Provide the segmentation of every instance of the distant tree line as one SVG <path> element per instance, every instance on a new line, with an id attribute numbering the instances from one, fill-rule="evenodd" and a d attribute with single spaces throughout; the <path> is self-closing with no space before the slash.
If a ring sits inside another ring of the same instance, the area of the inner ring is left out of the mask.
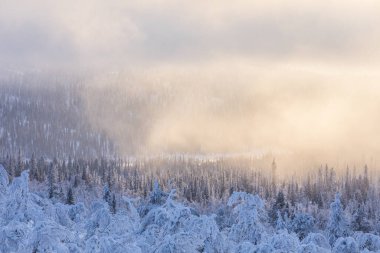
<path id="1" fill-rule="evenodd" d="M 80 96 L 82 87 L 73 80 L 66 80 L 64 79 L 59 82 L 53 79 L 41 80 L 36 80 L 28 78 L 21 79 L 23 80 L 15 79 L 8 80 L 4 83 L 0 82 L 0 154 L 13 154 L 18 152 L 20 146 L 24 154 L 30 158 L 33 152 L 41 155 L 52 157 L 66 158 L 70 156 L 93 157 L 115 154 L 115 148 L 112 142 L 104 133 L 95 130 L 86 119 L 83 101 Z M 61 84 L 65 80 L 69 84 Z"/>
<path id="2" fill-rule="evenodd" d="M 118 193 L 147 197 L 154 188 L 155 182 L 164 190 L 176 189 L 178 197 L 188 202 L 207 206 L 225 201 L 234 191 L 245 192 L 259 195 L 271 205 L 269 213 L 272 222 L 276 223 L 279 213 L 283 219 L 292 217 L 300 210 L 314 211 L 328 209 L 338 191 L 341 195 L 340 200 L 344 209 L 356 219 L 358 227 L 363 228 L 368 220 L 375 221 L 380 218 L 379 207 L 380 196 L 377 181 L 369 178 L 369 170 L 366 165 L 359 174 L 349 168 L 343 173 L 339 173 L 326 165 L 301 177 L 289 179 L 279 179 L 276 175 L 272 175 L 275 162 L 271 162 L 269 157 L 265 159 L 272 169 L 267 168 L 259 169 L 254 167 L 257 162 L 255 158 L 242 157 L 213 159 L 197 158 L 179 155 L 174 156 L 150 158 L 110 159 L 92 159 L 70 158 L 66 160 L 38 158 L 33 155 L 30 159 L 22 159 L 21 151 L 15 156 L 5 156 L 0 159 L 0 163 L 4 165 L 11 179 L 21 174 L 23 170 L 29 169 L 30 181 L 48 186 L 48 196 L 52 198 L 64 194 L 67 203 L 74 203 L 73 189 L 80 187 L 101 188 L 105 187 L 104 198 L 110 205 L 116 206 L 113 194 Z M 62 191 L 62 184 L 67 188 Z M 320 223 L 327 222 L 321 219 Z"/>

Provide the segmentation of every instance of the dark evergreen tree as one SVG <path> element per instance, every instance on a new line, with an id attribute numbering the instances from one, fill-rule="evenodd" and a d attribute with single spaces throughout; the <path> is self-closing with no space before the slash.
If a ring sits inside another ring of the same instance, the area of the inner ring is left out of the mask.
<path id="1" fill-rule="evenodd" d="M 365 213 L 364 206 L 360 205 L 359 206 L 353 216 L 353 218 L 351 224 L 351 229 L 354 231 L 360 231 L 366 233 L 370 232 L 371 228 L 371 224 L 368 220 Z"/>
<path id="2" fill-rule="evenodd" d="M 271 167 L 271 192 L 272 196 L 275 196 L 277 189 L 277 164 L 275 159 L 273 159 Z"/>
<path id="3" fill-rule="evenodd" d="M 314 230 L 315 220 L 313 216 L 307 213 L 296 213 L 291 223 L 291 225 L 292 231 L 296 233 L 300 239 L 301 240 L 305 238 L 308 234 Z"/>
<path id="4" fill-rule="evenodd" d="M 109 204 L 111 204 L 111 193 L 109 188 L 108 185 L 105 185 L 103 189 L 103 200 Z"/>
<path id="5" fill-rule="evenodd" d="M 86 183 L 88 184 L 89 183 L 88 172 L 87 172 L 88 170 L 87 166 L 84 166 L 82 172 L 82 180 Z"/>
<path id="6" fill-rule="evenodd" d="M 115 194 L 112 194 L 112 199 L 111 203 L 110 208 L 111 213 L 116 214 L 117 209 L 116 208 L 116 203 L 117 205 L 116 200 Z"/>
<path id="7" fill-rule="evenodd" d="M 33 151 L 32 156 L 30 160 L 29 167 L 30 170 L 29 175 L 31 180 L 37 180 L 37 165 L 34 152 Z"/>
<path id="8" fill-rule="evenodd" d="M 75 203 L 74 196 L 71 186 L 68 190 L 67 194 L 66 203 L 66 204 L 70 205 L 74 205 Z"/>
<path id="9" fill-rule="evenodd" d="M 53 163 L 50 163 L 49 167 L 48 176 L 48 193 L 49 198 L 53 198 L 54 196 L 55 187 L 54 184 L 55 181 L 54 176 L 54 167 Z"/>
<path id="10" fill-rule="evenodd" d="M 273 204 L 271 209 L 269 213 L 270 218 L 272 223 L 273 223 L 274 225 L 277 220 L 278 213 L 281 213 L 279 214 L 284 215 L 285 208 L 286 206 L 285 197 L 283 192 L 282 190 L 278 192 L 275 202 Z"/>
<path id="11" fill-rule="evenodd" d="M 15 170 L 15 175 L 13 176 L 18 177 L 20 176 L 23 169 L 23 163 L 21 153 L 21 149 L 19 149 L 18 152 L 17 160 L 17 164 Z"/>
<path id="12" fill-rule="evenodd" d="M 45 161 L 43 157 L 40 157 L 37 163 L 37 181 L 42 182 L 45 180 Z"/>
<path id="13" fill-rule="evenodd" d="M 153 191 L 150 194 L 150 203 L 155 204 L 161 204 L 164 200 L 164 199 L 167 195 L 161 189 L 159 184 L 157 180 L 155 180 L 154 183 L 153 187 Z"/>

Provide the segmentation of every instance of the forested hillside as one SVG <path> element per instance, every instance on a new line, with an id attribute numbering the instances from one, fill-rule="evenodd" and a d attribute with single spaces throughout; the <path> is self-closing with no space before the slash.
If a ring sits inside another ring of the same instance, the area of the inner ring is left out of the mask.
<path id="1" fill-rule="evenodd" d="M 169 100 L 175 96 L 176 90 L 168 90 L 149 93 L 135 91 L 134 95 L 124 99 L 125 94 L 82 84 L 82 78 L 62 77 L 54 79 L 49 77 L 16 75 L 0 80 L 0 143 L 1 185 L 0 194 L 1 252 L 215 252 L 346 252 L 380 252 L 380 198 L 378 174 L 375 167 L 348 165 L 346 169 L 335 169 L 327 164 L 283 174 L 274 154 L 268 152 L 224 154 L 208 154 L 186 152 L 136 155 L 143 149 L 145 134 L 153 122 L 154 108 L 164 108 Z M 117 132 L 109 131 L 102 120 L 109 113 L 119 115 L 126 128 L 122 141 L 115 143 Z M 86 101 L 86 93 L 96 94 L 99 104 Z M 109 103 L 106 109 L 100 106 Z"/>
<path id="2" fill-rule="evenodd" d="M 74 78 L 68 78 L 60 77 L 54 78 L 41 75 L 22 76 L 14 75 L 0 80 L 0 153 L 4 156 L 17 154 L 19 150 L 24 157 L 30 157 L 33 153 L 50 158 L 55 157 L 65 158 L 70 156 L 87 157 L 106 156 L 114 153 L 114 148 L 112 142 L 102 133 L 93 129 L 86 118 L 83 102 L 80 96 L 81 87 L 79 81 Z"/>

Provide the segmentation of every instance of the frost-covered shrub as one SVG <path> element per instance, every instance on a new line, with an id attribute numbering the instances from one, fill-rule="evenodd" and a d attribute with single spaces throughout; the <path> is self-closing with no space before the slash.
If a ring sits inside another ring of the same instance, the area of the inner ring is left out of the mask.
<path id="1" fill-rule="evenodd" d="M 321 230 L 325 230 L 327 226 L 329 219 L 329 214 L 330 214 L 328 209 L 318 209 L 313 216 L 315 217 L 315 225 L 317 229 Z"/>
<path id="2" fill-rule="evenodd" d="M 71 226 L 72 222 L 69 215 L 69 210 L 70 210 L 69 206 L 60 203 L 56 203 L 58 204 L 55 204 L 56 216 L 56 222 L 61 225 L 66 227 Z"/>
<path id="3" fill-rule="evenodd" d="M 263 223 L 265 220 L 264 202 L 256 195 L 249 194 L 244 192 L 234 192 L 229 199 L 228 206 L 233 208 L 233 214 L 235 218 L 235 222 L 230 229 L 229 238 L 236 242 L 241 242 L 247 240 L 254 244 L 258 244 L 260 242 L 263 235 L 265 231 Z"/>
<path id="4" fill-rule="evenodd" d="M 115 238 L 121 237 L 127 241 L 130 241 L 135 239 L 135 235 L 137 232 L 137 227 L 135 223 L 126 215 L 121 215 L 117 214 L 117 215 L 112 217 L 109 225 L 107 229 L 113 234 Z"/>
<path id="5" fill-rule="evenodd" d="M 296 233 L 301 240 L 306 237 L 309 233 L 313 231 L 314 229 L 315 220 L 314 220 L 313 216 L 307 213 L 297 213 L 293 219 L 291 223 L 291 227 L 292 231 Z"/>
<path id="6" fill-rule="evenodd" d="M 274 250 L 278 250 L 282 252 L 296 252 L 298 249 L 300 244 L 299 241 L 298 237 L 294 234 L 289 234 L 289 233 L 285 231 L 281 231 L 273 236 L 266 240 L 267 243 L 272 246 Z"/>
<path id="7" fill-rule="evenodd" d="M 346 238 L 340 237 L 342 238 L 338 238 L 335 243 L 333 249 L 333 253 L 359 253 L 359 249 L 358 245 L 354 239 L 355 238 L 349 237 L 344 237 Z"/>
<path id="8" fill-rule="evenodd" d="M 141 249 L 137 246 L 133 244 L 126 244 L 119 241 L 109 236 L 105 236 L 99 237 L 95 235 L 94 235 L 86 241 L 85 252 L 88 253 L 138 253 L 142 253 Z"/>
<path id="9" fill-rule="evenodd" d="M 68 246 L 67 248 L 67 243 L 74 242 L 75 238 L 73 234 L 68 230 L 64 227 L 59 225 L 52 221 L 47 220 L 38 223 L 34 228 L 30 239 L 27 247 L 35 252 L 70 252 Z"/>
<path id="10" fill-rule="evenodd" d="M 232 215 L 232 209 L 228 207 L 224 206 L 220 207 L 215 211 L 216 215 L 215 219 L 217 223 L 219 228 L 222 229 L 229 227 L 231 227 L 234 221 L 231 219 Z"/>
<path id="11" fill-rule="evenodd" d="M 25 247 L 26 242 L 28 234 L 30 234 L 31 230 L 31 228 L 25 224 L 18 221 L 10 221 L 7 225 L 2 227 L 0 230 L 0 252 L 18 252 Z"/>
<path id="12" fill-rule="evenodd" d="M 54 205 L 52 203 L 49 199 L 43 198 L 35 194 L 31 193 L 30 193 L 28 197 L 28 206 L 29 206 L 27 210 L 28 214 L 27 213 L 28 218 L 32 220 L 37 223 L 37 222 L 47 218 L 48 217 L 54 217 L 56 212 L 55 209 Z"/>
<path id="13" fill-rule="evenodd" d="M 140 225 L 139 232 L 145 235 L 151 235 L 153 241 L 168 234 L 171 234 L 175 232 L 182 226 L 184 221 L 191 216 L 190 209 L 186 207 L 181 204 L 177 203 L 171 199 L 167 199 L 166 203 L 162 206 L 157 206 L 153 208 L 143 217 Z"/>
<path id="14" fill-rule="evenodd" d="M 91 237 L 92 236 L 97 233 L 102 233 L 106 232 L 107 228 L 111 221 L 111 216 L 108 209 L 108 205 L 104 203 L 99 202 L 95 202 L 97 203 L 94 203 L 91 209 L 92 213 L 91 217 L 89 219 L 86 224 L 87 234 L 87 238 Z"/>
<path id="15" fill-rule="evenodd" d="M 330 250 L 331 248 L 331 247 L 326 237 L 319 233 L 310 233 L 307 237 L 302 240 L 302 244 L 313 244 L 319 247 L 324 248 Z"/>
<path id="16" fill-rule="evenodd" d="M 307 244 L 304 244 L 300 246 L 298 253 L 329 253 L 332 251 L 324 248 L 323 248 L 311 243 Z"/>
<path id="17" fill-rule="evenodd" d="M 27 208 L 28 204 L 29 188 L 28 184 L 29 176 L 28 172 L 24 171 L 21 176 L 14 179 L 8 190 L 9 195 L 8 196 L 4 210 L 3 216 L 5 220 L 11 220 L 16 219 L 20 221 L 26 220 Z"/>
<path id="18" fill-rule="evenodd" d="M 184 224 L 183 232 L 186 232 L 193 236 L 198 241 L 201 248 L 204 248 L 205 251 L 210 253 L 217 252 L 224 252 L 225 244 L 225 239 L 220 232 L 215 220 L 215 216 L 209 216 L 203 215 L 199 217 L 197 216 L 191 216 L 191 218 L 185 221 Z"/>
<path id="19" fill-rule="evenodd" d="M 191 253 L 204 252 L 208 252 L 210 251 L 205 251 L 205 245 L 198 242 L 200 241 L 196 240 L 192 240 L 194 239 L 192 235 L 185 233 L 175 233 L 177 234 L 169 235 L 165 236 L 164 240 L 159 244 L 156 250 L 151 250 L 155 252 L 166 253 L 188 252 Z"/>
<path id="20" fill-rule="evenodd" d="M 186 252 L 193 253 L 202 252 L 202 248 L 195 244 L 190 240 L 189 239 L 186 234 L 175 234 L 173 235 L 167 235 L 161 243 L 157 246 L 156 250 L 152 250 L 155 252 L 160 253 L 169 253 Z"/>
<path id="21" fill-rule="evenodd" d="M 120 206 L 120 211 L 118 211 L 122 214 L 126 214 L 129 218 L 135 222 L 140 222 L 140 217 L 138 212 L 132 200 L 133 199 L 131 199 L 124 196 L 122 198 L 122 202 Z"/>
<path id="22" fill-rule="evenodd" d="M 77 223 L 83 221 L 86 209 L 83 203 L 78 203 L 74 205 L 70 205 L 68 212 L 68 214 L 71 220 Z"/>
<path id="23" fill-rule="evenodd" d="M 247 241 L 243 242 L 236 248 L 236 253 L 252 253 L 256 252 L 256 246 L 253 244 Z"/>
<path id="24" fill-rule="evenodd" d="M 160 206 L 152 209 L 143 219 L 141 225 L 141 229 L 144 230 L 148 226 L 154 224 L 165 229 L 166 233 L 172 233 L 176 231 L 183 226 L 183 222 L 187 219 L 189 219 L 192 215 L 190 208 L 185 206 L 184 205 L 173 200 L 175 194 L 174 190 L 168 197 L 165 203 L 162 207 Z"/>
<path id="25" fill-rule="evenodd" d="M 174 200 L 176 191 L 172 190 L 164 204 L 151 209 L 142 219 L 139 231 L 147 243 L 151 245 L 148 251 L 163 252 L 197 252 L 201 251 L 213 253 L 224 252 L 224 242 L 225 240 L 220 232 L 215 220 L 215 216 L 194 215 L 190 208 Z"/>
<path id="26" fill-rule="evenodd" d="M 274 251 L 273 247 L 270 245 L 266 243 L 262 243 L 262 244 L 256 246 L 255 251 L 254 249 L 254 253 L 270 253 Z"/>
<path id="27" fill-rule="evenodd" d="M 360 250 L 364 250 L 366 249 L 370 251 L 374 251 L 375 252 L 380 251 L 380 237 L 376 235 L 368 233 L 356 233 L 354 236 L 355 239 L 358 244 Z"/>

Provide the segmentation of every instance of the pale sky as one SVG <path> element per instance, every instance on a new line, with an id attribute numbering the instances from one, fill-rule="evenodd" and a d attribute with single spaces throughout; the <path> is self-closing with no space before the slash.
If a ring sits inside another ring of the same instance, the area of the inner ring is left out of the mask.
<path id="1" fill-rule="evenodd" d="M 84 0 L 80 1 L 70 0 L 61 1 L 41 0 L 1 0 L 0 5 L 0 45 L 1 63 L 8 64 L 35 66 L 70 65 L 91 66 L 97 64 L 104 66 L 121 67 L 141 65 L 182 64 L 195 64 L 209 62 L 223 62 L 242 59 L 246 61 L 261 62 L 294 61 L 298 62 L 309 61 L 334 62 L 370 65 L 379 63 L 380 53 L 380 2 L 376 0 L 348 1 L 316 1 L 302 0 L 270 1 L 246 0 L 229 1 L 133 0 Z"/>
<path id="2" fill-rule="evenodd" d="M 142 144 L 160 150 L 161 145 L 185 148 L 192 145 L 211 152 L 228 151 L 239 151 L 252 148 L 276 148 L 298 152 L 321 154 L 336 157 L 356 158 L 365 156 L 380 155 L 380 136 L 378 132 L 380 122 L 380 0 L 345 1 L 339 0 L 287 0 L 283 1 L 235 0 L 188 1 L 174 0 L 60 0 L 0 0 L 0 67 L 8 68 L 56 69 L 66 71 L 93 69 L 104 71 L 122 71 L 117 83 L 123 89 L 128 89 L 132 75 L 134 83 L 149 89 L 159 83 L 159 87 L 176 86 L 177 96 L 171 103 L 170 109 L 163 112 L 154 112 L 154 121 Z M 100 126 L 118 140 L 124 140 L 119 135 L 125 124 L 116 116 Z M 93 108 L 97 102 L 96 95 L 88 98 L 89 108 Z M 119 126 L 117 134 L 112 134 L 115 126 Z M 89 112 L 90 117 L 99 115 Z M 97 118 L 93 122 L 103 122 Z M 109 86 L 108 82 L 99 84 Z"/>

